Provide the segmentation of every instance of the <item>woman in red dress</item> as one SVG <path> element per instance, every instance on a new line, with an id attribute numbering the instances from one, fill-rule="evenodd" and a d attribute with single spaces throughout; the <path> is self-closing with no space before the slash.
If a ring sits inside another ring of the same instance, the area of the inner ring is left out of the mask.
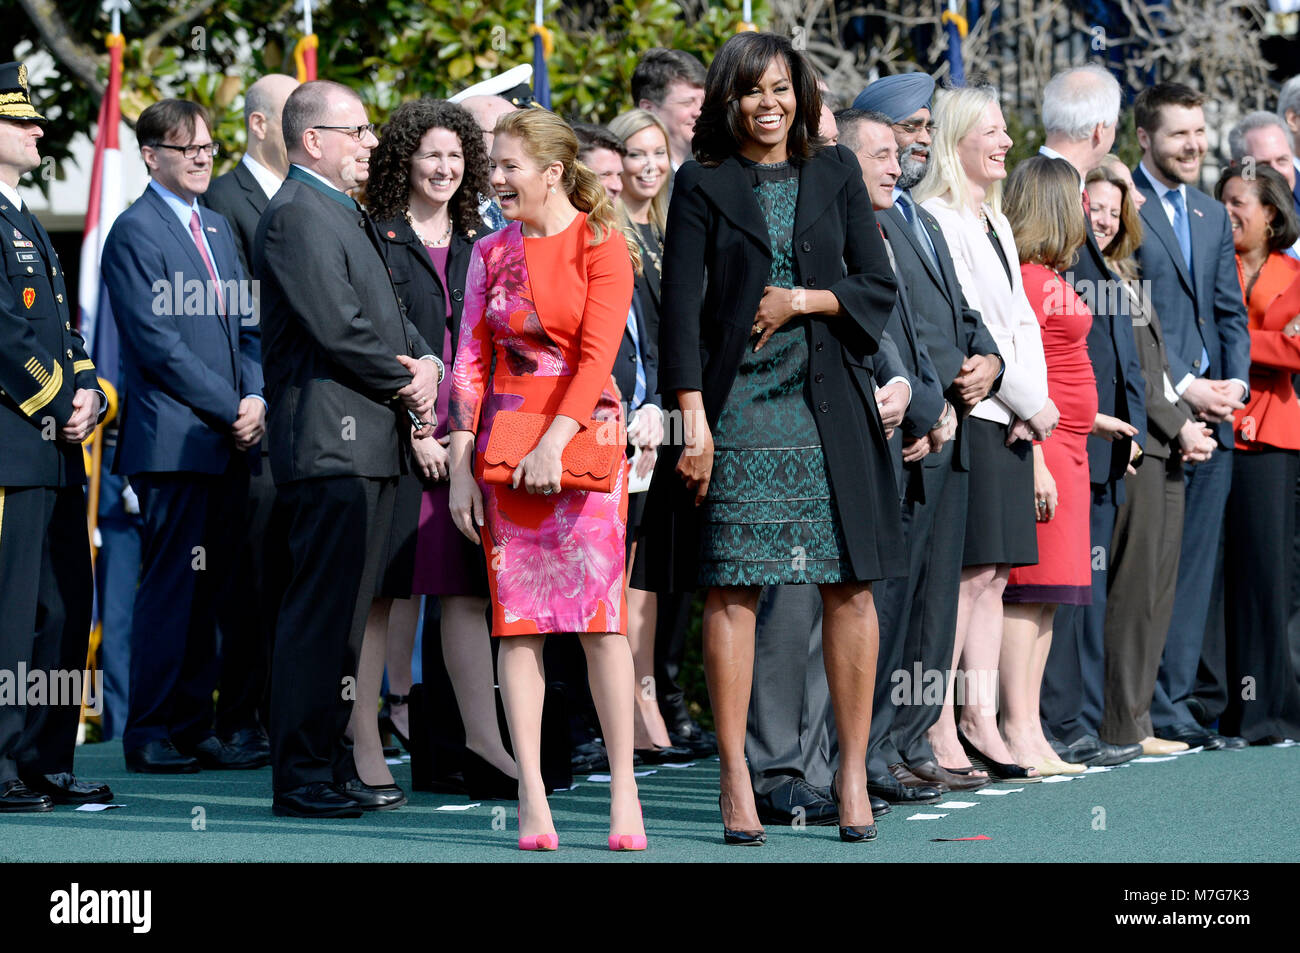
<path id="1" fill-rule="evenodd" d="M 1001 731 L 1018 764 L 1036 766 L 1039 776 L 1083 772 L 1084 766 L 1062 762 L 1044 737 L 1039 716 L 1040 687 L 1051 641 L 1053 618 L 1058 605 L 1086 605 L 1091 603 L 1090 532 L 1089 523 L 1090 489 L 1086 442 L 1098 419 L 1098 394 L 1086 342 L 1092 322 L 1092 312 L 1062 276 L 1086 240 L 1085 221 L 1080 212 L 1078 173 L 1064 160 L 1036 156 L 1018 163 L 1008 181 L 1004 207 L 1016 238 L 1025 295 L 1039 320 L 1046 362 L 1049 395 L 1061 414 L 1058 427 L 1046 440 L 1034 442 L 1033 454 L 1038 563 L 1012 569 L 1003 596 L 1005 611 L 1001 660 Z"/>
<path id="2" fill-rule="evenodd" d="M 490 182 L 511 225 L 477 242 L 471 257 L 449 411 L 452 436 L 449 508 L 460 531 L 484 545 L 493 612 L 492 635 L 502 637 L 498 659 L 499 679 L 519 775 L 519 848 L 554 850 L 557 844 L 541 773 L 540 744 L 544 678 L 541 650 L 547 633 L 580 633 L 611 768 L 610 849 L 645 849 L 645 840 L 633 772 L 634 668 L 628 643 L 624 579 L 627 500 L 626 464 L 620 456 L 611 493 L 563 487 L 561 454 L 580 429 L 609 427 L 621 437 L 621 397 L 611 375 L 634 291 L 630 249 L 597 176 L 577 160 L 578 141 L 572 130 L 549 110 L 525 109 L 501 117 L 495 128 Z M 505 410 L 550 416 L 548 429 L 514 469 L 513 486 L 484 481 L 485 455 L 496 416 Z"/>

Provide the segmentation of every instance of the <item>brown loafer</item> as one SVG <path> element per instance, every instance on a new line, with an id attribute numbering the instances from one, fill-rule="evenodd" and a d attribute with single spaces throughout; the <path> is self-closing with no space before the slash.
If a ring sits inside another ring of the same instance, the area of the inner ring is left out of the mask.
<path id="1" fill-rule="evenodd" d="M 936 783 L 918 776 L 904 763 L 899 762 L 888 766 L 889 773 L 903 786 L 915 788 L 925 787 L 937 789 L 941 792 L 946 792 L 950 789 L 946 782 Z"/>
<path id="2" fill-rule="evenodd" d="M 931 759 L 923 762 L 908 765 L 909 770 L 915 775 L 931 785 L 944 785 L 953 791 L 976 790 L 988 785 L 991 780 L 987 777 L 977 777 L 955 774 L 938 765 L 936 760 Z"/>

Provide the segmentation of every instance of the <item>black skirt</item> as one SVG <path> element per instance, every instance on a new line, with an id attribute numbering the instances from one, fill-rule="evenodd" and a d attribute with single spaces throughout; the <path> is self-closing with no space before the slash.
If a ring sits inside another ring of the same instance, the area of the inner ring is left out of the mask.
<path id="1" fill-rule="evenodd" d="M 1010 447 L 1005 446 L 1007 426 L 979 418 L 969 417 L 960 425 L 968 429 L 965 437 L 970 448 L 969 504 L 967 510 L 966 535 L 963 566 L 1002 564 L 1014 566 L 1032 565 L 1038 562 L 1032 451 L 1032 443 L 1020 440 Z"/>
<path id="2" fill-rule="evenodd" d="M 393 520 L 384 562 L 380 567 L 378 597 L 402 599 L 411 597 L 415 565 L 416 542 L 420 513 L 423 484 L 415 472 L 407 472 L 398 478 Z"/>

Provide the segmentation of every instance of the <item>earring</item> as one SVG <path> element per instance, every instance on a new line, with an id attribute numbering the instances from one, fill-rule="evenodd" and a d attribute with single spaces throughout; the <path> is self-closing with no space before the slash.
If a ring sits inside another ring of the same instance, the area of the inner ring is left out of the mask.
<path id="1" fill-rule="evenodd" d="M 553 194 L 555 194 L 557 190 L 555 186 L 551 186 L 549 191 Z"/>

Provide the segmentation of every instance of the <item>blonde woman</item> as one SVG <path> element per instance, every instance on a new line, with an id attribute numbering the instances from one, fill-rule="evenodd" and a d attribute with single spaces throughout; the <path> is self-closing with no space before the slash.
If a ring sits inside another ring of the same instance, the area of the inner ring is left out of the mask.
<path id="1" fill-rule="evenodd" d="M 628 646 L 624 584 L 627 484 L 626 466 L 616 466 L 612 492 L 577 489 L 565 478 L 561 455 L 580 429 L 619 423 L 624 412 L 611 372 L 625 328 L 633 290 L 633 258 L 597 175 L 577 160 L 578 141 L 572 129 L 549 110 L 529 109 L 503 115 L 495 126 L 490 179 L 509 226 L 477 242 L 472 253 L 450 400 L 451 460 L 449 507 L 459 530 L 484 546 L 493 612 L 492 635 L 502 638 L 498 660 L 500 684 L 519 775 L 519 848 L 552 851 L 558 846 L 541 772 L 541 722 L 545 682 L 541 652 L 548 633 L 579 633 L 611 768 L 610 850 L 642 850 L 646 845 L 633 772 L 633 664 Z M 490 484 L 483 479 L 489 437 L 502 410 L 549 416 L 545 432 L 513 469 L 513 484 Z"/>
<path id="2" fill-rule="evenodd" d="M 1006 366 L 993 394 L 975 406 L 965 424 L 971 453 L 970 496 L 953 665 L 965 671 L 961 730 L 955 723 L 951 683 L 942 716 L 928 734 L 940 765 L 957 773 L 976 774 L 961 741 L 979 755 L 995 779 L 1024 780 L 1037 776 L 1036 768 L 1019 764 L 998 731 L 996 682 L 1003 637 L 1003 594 L 1011 567 L 1037 563 L 1036 526 L 1037 507 L 1031 441 L 1048 439 L 1060 417 L 1048 394 L 1046 367 L 1038 320 L 1025 295 L 1014 236 L 1000 205 L 1006 156 L 1012 144 L 995 92 L 990 87 L 967 87 L 937 93 L 934 114 L 937 129 L 932 144 L 930 173 L 914 190 L 914 196 L 936 218 L 950 248 L 963 294 L 993 335 Z"/>

